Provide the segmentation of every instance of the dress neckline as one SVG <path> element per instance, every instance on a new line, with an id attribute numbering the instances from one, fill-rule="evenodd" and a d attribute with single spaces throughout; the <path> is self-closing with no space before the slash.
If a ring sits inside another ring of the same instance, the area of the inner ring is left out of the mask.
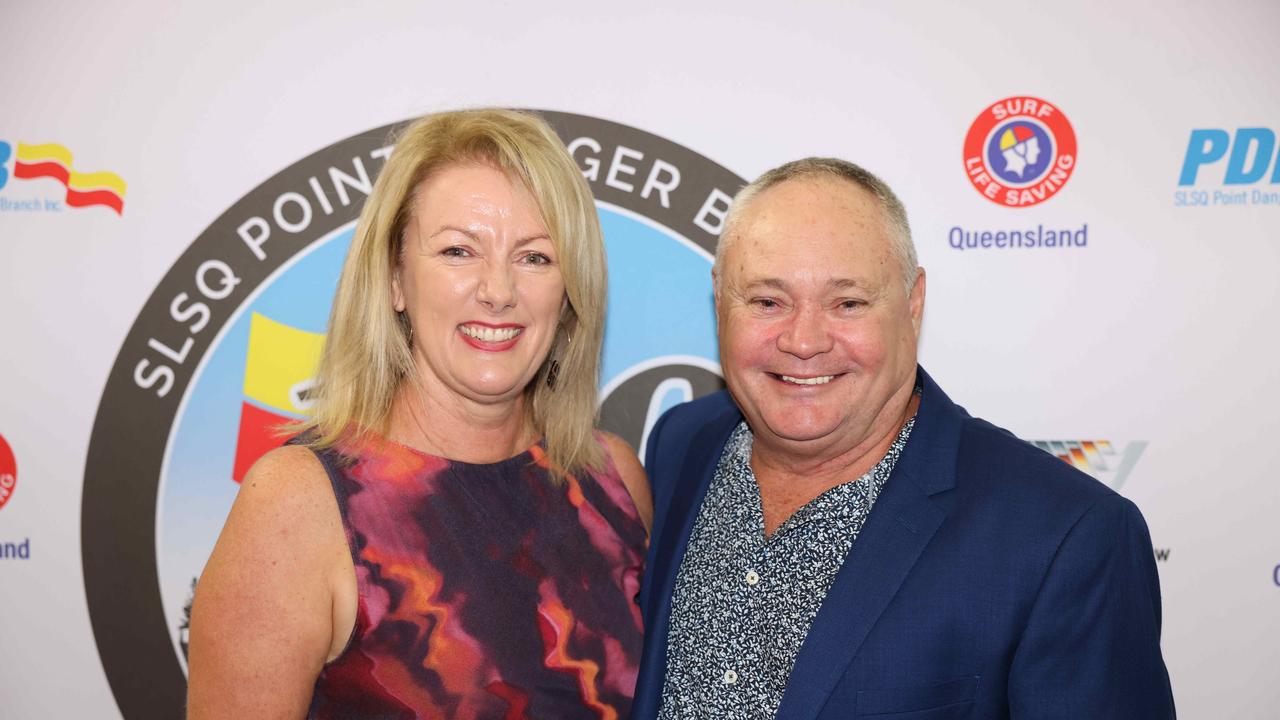
<path id="1" fill-rule="evenodd" d="M 483 468 L 490 468 L 499 467 L 519 461 L 532 461 L 532 457 L 536 448 L 545 452 L 545 437 L 540 438 L 531 445 L 514 455 L 506 458 L 491 462 L 471 462 L 447 457 L 422 450 L 386 436 L 380 436 L 377 441 L 389 447 L 400 450 L 421 458 L 448 463 L 455 466 Z"/>

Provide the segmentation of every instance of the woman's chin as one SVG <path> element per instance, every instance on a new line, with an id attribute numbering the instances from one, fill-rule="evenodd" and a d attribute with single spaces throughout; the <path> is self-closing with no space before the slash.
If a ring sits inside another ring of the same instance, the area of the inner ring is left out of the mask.
<path id="1" fill-rule="evenodd" d="M 528 382 L 523 377 L 501 376 L 485 376 L 481 377 L 461 379 L 454 391 L 473 401 L 489 404 L 494 403 L 508 402 L 522 397 Z"/>

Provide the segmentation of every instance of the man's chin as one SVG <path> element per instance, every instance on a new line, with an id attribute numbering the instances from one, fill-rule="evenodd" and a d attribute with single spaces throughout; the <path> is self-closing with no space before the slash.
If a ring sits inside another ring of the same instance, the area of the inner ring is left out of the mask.
<path id="1" fill-rule="evenodd" d="M 830 438 L 839 430 L 840 424 L 836 418 L 816 418 L 812 417 L 796 418 L 779 417 L 775 418 L 765 417 L 762 424 L 767 434 L 778 441 L 790 445 L 802 445 L 810 443 L 819 443 Z"/>

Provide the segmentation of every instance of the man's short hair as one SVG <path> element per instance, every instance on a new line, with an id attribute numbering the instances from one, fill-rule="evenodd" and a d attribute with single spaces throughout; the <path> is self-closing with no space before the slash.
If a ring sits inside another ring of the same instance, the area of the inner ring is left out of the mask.
<path id="1" fill-rule="evenodd" d="M 849 161 L 827 157 L 809 157 L 787 163 L 767 171 L 737 193 L 725 218 L 716 251 L 715 266 L 718 270 L 728 244 L 727 240 L 745 210 L 759 193 L 789 180 L 828 177 L 845 180 L 867 191 L 877 198 L 888 219 L 893 252 L 900 264 L 906 291 L 909 295 L 916 280 L 918 261 L 904 205 L 888 185 L 874 174 Z"/>

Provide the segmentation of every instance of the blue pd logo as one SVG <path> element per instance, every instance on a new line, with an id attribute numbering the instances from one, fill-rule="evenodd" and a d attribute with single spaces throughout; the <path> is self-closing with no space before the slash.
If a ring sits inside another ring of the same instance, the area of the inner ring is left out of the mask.
<path id="1" fill-rule="evenodd" d="M 1195 185 L 1200 167 L 1219 163 L 1230 152 L 1222 184 L 1227 185 L 1253 184 L 1261 180 L 1276 161 L 1269 183 L 1274 184 L 1280 183 L 1280 156 L 1274 155 L 1277 143 L 1275 133 L 1267 128 L 1238 128 L 1234 138 L 1225 130 L 1216 128 L 1192 130 L 1178 182 L 1179 186 Z"/>

